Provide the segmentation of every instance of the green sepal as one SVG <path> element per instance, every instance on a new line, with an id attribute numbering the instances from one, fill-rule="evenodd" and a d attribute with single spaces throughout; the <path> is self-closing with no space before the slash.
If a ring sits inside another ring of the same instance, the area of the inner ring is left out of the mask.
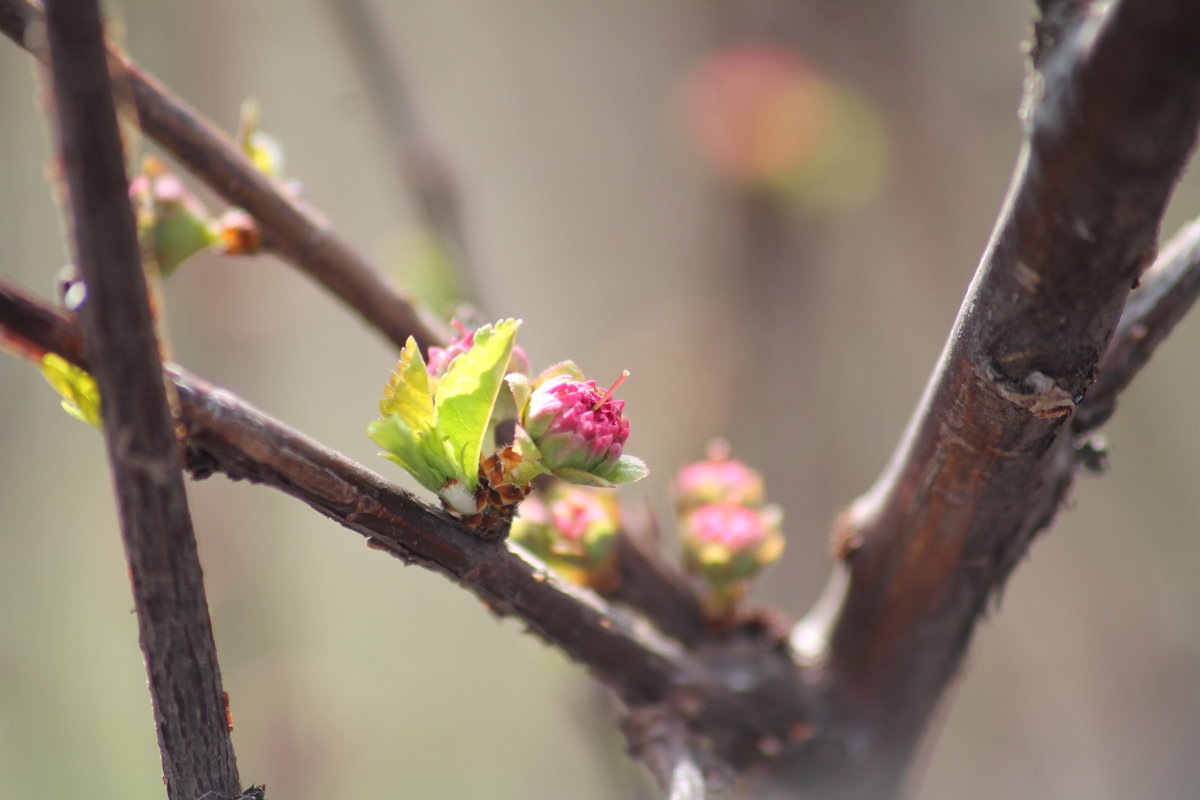
<path id="1" fill-rule="evenodd" d="M 564 481 L 578 485 L 602 488 L 612 488 L 615 484 L 603 477 L 583 470 L 563 467 L 552 471 L 554 476 Z"/>
<path id="2" fill-rule="evenodd" d="M 532 386 L 528 376 L 517 372 L 513 372 L 506 375 L 504 379 L 512 395 L 517 413 L 518 419 L 522 418 L 526 407 L 532 394 Z"/>
<path id="3" fill-rule="evenodd" d="M 631 483 L 640 480 L 649 474 L 649 470 L 645 462 L 635 456 L 626 454 L 621 456 L 613 466 L 603 474 L 605 478 L 615 484 Z"/>
<path id="4" fill-rule="evenodd" d="M 189 209 L 179 206 L 168 206 L 164 204 L 155 210 L 155 220 L 144 233 L 149 251 L 157 264 L 161 276 L 166 279 L 188 258 L 211 247 L 220 240 L 209 221 L 194 216 Z"/>
<path id="5" fill-rule="evenodd" d="M 516 485 L 523 485 L 539 475 L 548 474 L 541 460 L 542 456 L 540 450 L 522 426 L 518 424 L 515 428 L 514 433 L 513 449 L 522 457 L 519 465 L 509 472 L 508 478 Z M 508 377 L 512 377 L 511 373 Z"/>
<path id="6" fill-rule="evenodd" d="M 566 376 L 565 377 L 571 380 L 581 382 L 585 380 L 584 373 L 574 362 L 567 360 L 551 366 L 539 374 L 533 382 L 533 388 L 539 387 L 552 379 Z"/>
<path id="7" fill-rule="evenodd" d="M 46 353 L 41 360 L 41 371 L 44 378 L 62 397 L 61 407 L 70 415 L 97 428 L 102 428 L 99 392 L 94 379 L 89 373 L 67 361 L 55 353 Z"/>

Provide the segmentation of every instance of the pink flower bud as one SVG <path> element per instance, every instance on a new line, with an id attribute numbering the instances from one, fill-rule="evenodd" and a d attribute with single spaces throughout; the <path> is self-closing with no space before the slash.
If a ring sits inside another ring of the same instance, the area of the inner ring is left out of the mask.
<path id="1" fill-rule="evenodd" d="M 621 415 L 626 401 L 613 399 L 612 392 L 616 385 L 607 391 L 600 391 L 593 380 L 580 381 L 565 376 L 548 381 L 532 392 L 522 425 L 540 450 L 543 465 L 550 471 L 565 468 L 603 475 L 617 463 L 629 434 L 630 422 Z"/>
<path id="2" fill-rule="evenodd" d="M 747 580 L 782 554 L 781 511 L 776 505 L 753 508 L 734 503 L 718 503 L 699 506 L 680 521 L 685 563 L 688 569 L 702 575 L 713 585 L 722 585 Z"/>
<path id="3" fill-rule="evenodd" d="M 546 502 L 533 495 L 520 506 L 511 528 L 511 537 L 573 582 L 601 589 L 611 585 L 614 579 L 615 555 L 614 547 L 619 526 L 619 513 L 615 497 L 605 490 L 587 489 L 559 483 L 550 492 Z"/>
<path id="4" fill-rule="evenodd" d="M 764 500 L 764 486 L 761 474 L 740 461 L 730 458 L 730 447 L 724 440 L 716 439 L 708 444 L 706 460 L 690 464 L 682 468 L 677 475 L 673 485 L 673 492 L 678 512 L 681 516 L 702 505 L 717 503 L 733 503 L 748 506 L 759 506 Z"/>
<path id="5" fill-rule="evenodd" d="M 430 375 L 436 378 L 443 376 L 454 359 L 469 350 L 473 345 L 474 331 L 468 331 L 458 319 L 451 322 L 460 335 L 444 347 L 430 346 L 427 362 L 427 370 Z M 505 372 L 529 373 L 530 368 L 528 357 L 519 346 L 514 346 Z"/>

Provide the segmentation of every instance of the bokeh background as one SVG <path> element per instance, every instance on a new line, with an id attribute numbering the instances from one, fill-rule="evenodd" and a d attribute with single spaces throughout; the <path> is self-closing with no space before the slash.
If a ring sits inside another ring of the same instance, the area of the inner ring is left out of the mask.
<path id="1" fill-rule="evenodd" d="M 887 458 L 930 371 L 996 216 L 1019 145 L 1018 105 L 1030 4 L 908 0 L 516 0 L 452 3 L 378 2 L 379 29 L 403 64 L 417 107 L 457 179 L 486 314 L 524 317 L 521 340 L 536 365 L 571 357 L 602 382 L 628 367 L 634 376 L 622 389 L 635 428 L 630 445 L 656 472 L 625 494 L 663 508 L 668 477 L 717 433 L 766 473 L 772 496 L 786 507 L 787 555 L 759 584 L 759 598 L 800 615 L 816 597 L 829 570 L 825 536 L 834 513 L 867 487 Z M 276 798 L 624 798 L 652 796 L 610 725 L 611 715 L 582 671 L 442 579 L 367 549 L 362 540 L 279 493 L 215 478 L 189 485 L 244 781 L 265 782 Z M 921 798 L 1179 798 L 1200 783 L 1200 623 L 1197 380 L 1200 321 L 1182 324 L 1126 397 L 1107 432 L 1113 455 L 1107 476 L 1080 480 L 1069 506 L 1015 575 L 993 620 L 982 628 L 924 768 Z M 65 414 L 31 365 L 0 357 L 0 795 L 7 797 L 157 797 L 161 773 L 100 437 Z M 130 54 L 219 124 L 232 129 L 243 97 L 260 98 L 263 124 L 286 148 L 286 170 L 344 235 L 398 278 L 418 286 L 430 252 L 394 166 L 394 153 L 327 5 L 313 0 L 125 0 L 110 7 Z M 176 360 L 330 445 L 396 478 L 363 432 L 396 353 L 307 280 L 274 258 L 227 260 L 204 256 L 186 264 L 167 288 L 169 328 Z M 50 155 L 37 75 L 28 56 L 0 42 L 0 270 L 47 295 L 66 251 L 44 175 Z M 1168 235 L 1200 207 L 1200 181 L 1185 178 L 1163 229 Z"/>

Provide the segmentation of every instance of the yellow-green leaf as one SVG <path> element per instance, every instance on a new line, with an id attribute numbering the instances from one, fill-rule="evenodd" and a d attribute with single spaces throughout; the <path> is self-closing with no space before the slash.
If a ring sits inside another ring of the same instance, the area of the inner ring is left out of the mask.
<path id="1" fill-rule="evenodd" d="M 483 441 L 511 353 L 520 320 L 506 319 L 492 325 L 483 326 L 475 332 L 471 348 L 456 358 L 440 381 L 434 401 L 436 428 L 444 443 L 448 455 L 460 469 L 460 475 L 469 489 L 474 489 L 477 484 L 479 463 Z"/>
<path id="2" fill-rule="evenodd" d="M 41 364 L 42 375 L 47 381 L 62 397 L 62 408 L 70 415 L 97 428 L 101 428 L 100 397 L 96 383 L 89 373 L 53 353 L 48 353 L 43 356 Z"/>

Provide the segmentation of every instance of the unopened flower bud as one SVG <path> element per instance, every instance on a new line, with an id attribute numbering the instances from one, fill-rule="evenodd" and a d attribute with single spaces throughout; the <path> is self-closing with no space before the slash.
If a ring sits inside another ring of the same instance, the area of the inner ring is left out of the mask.
<path id="1" fill-rule="evenodd" d="M 770 505 L 756 509 L 732 503 L 719 503 L 699 507 L 682 519 L 682 535 L 686 567 L 717 585 L 747 580 L 782 554 L 784 541 L 780 529 L 782 514 L 777 506 Z"/>
<path id="2" fill-rule="evenodd" d="M 511 529 L 511 537 L 573 582 L 599 589 L 611 586 L 614 578 L 616 536 L 619 526 L 619 512 L 614 496 L 607 490 L 587 489 L 558 483 L 546 502 L 531 496 L 520 507 Z"/>
<path id="3" fill-rule="evenodd" d="M 716 439 L 708 444 L 706 460 L 689 464 L 679 471 L 672 487 L 678 515 L 683 516 L 701 505 L 717 503 L 732 503 L 747 506 L 757 506 L 762 504 L 764 497 L 764 487 L 762 475 L 741 461 L 730 458 L 730 449 L 728 443 L 720 439 Z"/>
<path id="4" fill-rule="evenodd" d="M 439 378 L 445 374 L 451 362 L 457 357 L 470 350 L 474 343 L 474 330 L 468 331 L 459 320 L 455 319 L 452 323 L 459 335 L 444 347 L 433 346 L 429 348 L 427 363 L 428 374 L 434 378 Z M 530 369 L 530 363 L 523 349 L 514 345 L 505 373 L 518 372 L 526 375 Z"/>
<path id="5" fill-rule="evenodd" d="M 615 467 L 620 458 L 630 430 L 629 421 L 622 416 L 625 401 L 612 398 L 613 388 L 606 391 L 599 390 L 593 380 L 582 381 L 560 376 L 541 385 L 531 394 L 522 425 L 540 452 L 543 465 L 551 472 L 566 469 L 603 476 Z"/>
<path id="6" fill-rule="evenodd" d="M 139 239 L 145 258 L 153 259 L 163 277 L 169 276 L 182 261 L 214 244 L 217 238 L 210 224 L 209 215 L 197 198 L 189 192 L 182 182 L 157 159 L 148 156 L 143 162 L 141 173 L 130 182 L 130 196 L 135 209 Z"/>

